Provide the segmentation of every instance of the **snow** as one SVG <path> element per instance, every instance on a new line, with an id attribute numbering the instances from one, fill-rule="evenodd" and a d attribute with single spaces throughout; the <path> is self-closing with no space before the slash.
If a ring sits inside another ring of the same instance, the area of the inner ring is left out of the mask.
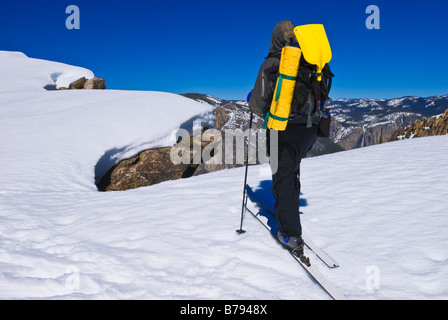
<path id="1" fill-rule="evenodd" d="M 365 268 L 370 265 L 377 266 L 381 275 L 380 289 L 371 297 L 386 299 L 447 299 L 448 251 L 443 248 L 448 244 L 445 230 L 448 226 L 445 214 L 448 203 L 448 176 L 447 161 L 445 155 L 448 150 L 448 135 L 395 142 L 321 157 L 317 161 L 307 160 L 303 166 L 303 183 L 307 188 L 304 194 L 310 206 L 310 210 L 320 222 L 309 225 L 316 234 L 328 235 L 318 243 L 333 254 L 338 252 L 337 261 L 349 267 L 350 271 L 355 277 L 349 277 L 347 272 L 341 284 L 354 284 L 356 279 L 360 285 L 356 292 L 352 292 L 352 298 L 363 298 L 361 282 L 366 279 Z M 321 168 L 320 173 L 329 183 L 306 173 L 317 169 Z M 334 232 L 328 237 L 329 229 Z M 340 271 L 342 276 L 344 267 Z"/>
<path id="2" fill-rule="evenodd" d="M 329 298 L 286 251 L 280 248 L 261 224 L 248 213 L 244 220 L 245 234 L 239 235 L 234 231 L 239 227 L 244 174 L 244 168 L 232 169 L 122 192 L 97 192 L 95 185 L 95 173 L 104 172 L 114 162 L 148 147 L 172 144 L 171 134 L 177 127 L 190 125 L 193 118 L 211 111 L 206 105 L 170 93 L 107 90 L 95 91 L 2 92 L 0 99 L 0 299 L 325 299 Z M 350 299 L 448 299 L 448 243 L 446 209 L 448 205 L 448 136 L 436 136 L 394 142 L 307 159 L 302 161 L 302 221 L 311 232 L 313 241 L 339 263 L 340 268 L 330 269 L 316 261 L 321 272 Z M 248 184 L 260 188 L 269 188 L 270 170 L 267 165 L 250 166 Z"/>
<path id="3" fill-rule="evenodd" d="M 173 145 L 171 133 L 182 124 L 197 115 L 211 111 L 210 107 L 178 95 L 160 92 L 101 90 L 65 90 L 63 91 L 4 93 L 0 94 L 2 136 L 8 137 L 2 140 L 2 159 L 9 164 L 0 169 L 0 173 L 3 178 L 0 182 L 0 189 L 11 189 L 40 191 L 57 190 L 95 190 L 95 175 L 101 176 L 117 161 L 134 155 L 145 148 Z M 16 159 L 13 155 L 21 155 Z"/>
<path id="4" fill-rule="evenodd" d="M 0 92 L 37 91 L 44 91 L 46 86 L 54 87 L 58 89 L 63 87 L 68 88 L 71 83 L 83 77 L 90 79 L 94 77 L 93 72 L 87 69 L 73 66 L 61 63 L 27 57 L 24 53 L 18 52 L 0 51 Z"/>
<path id="5" fill-rule="evenodd" d="M 402 97 L 404 98 L 398 98 L 389 100 L 387 104 L 387 105 L 392 107 L 396 107 L 402 103 L 406 98 L 407 97 Z"/>

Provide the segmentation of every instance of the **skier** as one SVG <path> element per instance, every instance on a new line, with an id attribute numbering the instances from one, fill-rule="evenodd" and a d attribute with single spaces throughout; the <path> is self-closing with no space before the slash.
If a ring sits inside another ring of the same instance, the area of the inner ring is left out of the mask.
<path id="1" fill-rule="evenodd" d="M 300 178 L 300 167 L 301 161 L 312 147 L 318 135 L 318 125 L 314 123 L 308 127 L 303 117 L 291 113 L 285 131 L 275 131 L 278 136 L 278 146 L 269 146 L 269 135 L 273 134 L 274 129 L 268 129 L 267 133 L 268 151 L 278 147 L 278 162 L 274 167 L 271 162 L 273 191 L 276 201 L 275 206 L 275 215 L 279 226 L 278 239 L 283 245 L 288 247 L 298 256 L 303 256 L 303 248 L 302 231 L 299 210 Z M 281 21 L 274 28 L 271 39 L 269 54 L 261 68 L 251 96 L 249 102 L 252 111 L 258 105 L 264 105 L 258 101 L 271 101 L 274 92 L 282 49 L 289 44 L 298 45 L 294 32 L 294 26 L 291 21 Z M 293 104 L 298 101 L 303 101 L 303 97 L 293 96 Z M 269 111 L 269 102 L 262 112 L 265 117 Z"/>

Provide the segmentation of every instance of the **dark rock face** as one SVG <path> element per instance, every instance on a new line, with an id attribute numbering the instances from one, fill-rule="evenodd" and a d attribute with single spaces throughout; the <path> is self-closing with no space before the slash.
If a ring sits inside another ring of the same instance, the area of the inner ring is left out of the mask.
<path id="1" fill-rule="evenodd" d="M 190 164 L 183 164 L 173 165 L 170 159 L 170 154 L 172 147 L 166 147 L 148 150 L 142 152 L 136 156 L 122 161 L 117 165 L 111 169 L 101 181 L 97 188 L 101 191 L 121 191 L 156 184 L 168 180 L 180 179 L 183 173 Z"/>
<path id="2" fill-rule="evenodd" d="M 375 123 L 365 127 L 350 127 L 350 133 L 343 136 L 337 143 L 337 144 L 341 146 L 343 150 L 349 150 L 360 147 L 364 147 L 378 144 L 389 141 L 391 137 L 397 129 L 404 127 L 421 117 L 421 115 L 411 113 L 407 114 L 398 114 L 394 116 L 394 119 L 388 121 L 380 122 L 376 124 Z"/>
<path id="3" fill-rule="evenodd" d="M 220 130 L 223 128 L 224 128 L 225 124 L 229 121 L 230 117 L 226 112 L 224 107 L 220 106 L 215 109 L 214 108 L 213 114 L 215 119 L 214 121 L 215 125 L 215 129 Z"/>
<path id="4" fill-rule="evenodd" d="M 69 89 L 90 89 L 88 90 L 97 89 L 106 89 L 106 84 L 104 79 L 95 77 L 91 79 L 87 79 L 84 77 L 75 81 L 70 84 Z M 63 89 L 67 89 L 65 88 L 60 88 Z"/>
<path id="5" fill-rule="evenodd" d="M 87 80 L 85 77 L 84 77 L 75 81 L 70 84 L 69 89 L 84 89 L 84 86 Z"/>
<path id="6" fill-rule="evenodd" d="M 391 137 L 390 141 L 394 141 L 398 140 L 407 139 L 415 137 L 420 137 L 440 135 L 444 135 L 448 134 L 448 109 L 441 115 L 428 118 L 422 118 L 414 122 L 408 126 L 404 128 L 399 128 Z"/>
<path id="7" fill-rule="evenodd" d="M 213 136 L 206 141 L 201 141 L 201 138 L 192 138 L 186 140 L 182 140 L 172 147 L 166 147 L 150 149 L 143 151 L 137 155 L 128 159 L 120 161 L 119 163 L 110 169 L 97 185 L 99 191 L 122 191 L 155 184 L 165 181 L 189 177 L 193 175 L 200 164 L 195 156 L 197 152 L 203 153 L 205 147 L 213 141 Z M 177 159 L 173 162 L 173 158 Z"/>
<path id="8" fill-rule="evenodd" d="M 95 77 L 96 78 L 89 79 L 85 82 L 84 87 L 84 89 L 92 90 L 95 89 L 106 89 L 106 84 L 104 79 Z"/>

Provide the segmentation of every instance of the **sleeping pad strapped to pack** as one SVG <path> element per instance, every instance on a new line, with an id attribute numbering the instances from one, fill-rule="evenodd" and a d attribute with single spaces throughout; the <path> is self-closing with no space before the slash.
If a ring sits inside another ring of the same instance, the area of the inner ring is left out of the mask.
<path id="1" fill-rule="evenodd" d="M 293 98 L 294 90 L 296 83 L 300 60 L 302 53 L 301 49 L 295 46 L 287 46 L 282 49 L 278 77 L 270 110 L 267 115 L 267 128 L 282 131 L 286 129 L 291 108 L 291 103 Z"/>

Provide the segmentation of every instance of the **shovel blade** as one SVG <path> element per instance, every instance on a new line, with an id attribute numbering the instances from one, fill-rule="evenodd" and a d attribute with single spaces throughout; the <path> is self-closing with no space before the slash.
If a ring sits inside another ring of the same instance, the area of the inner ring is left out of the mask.
<path id="1" fill-rule="evenodd" d="M 323 24 L 310 24 L 306 25 L 298 26 L 294 28 L 294 32 L 301 48 L 305 59 L 308 63 L 313 64 L 317 66 L 317 72 L 320 73 L 327 62 L 328 63 L 332 58 L 332 54 L 330 45 Z"/>

